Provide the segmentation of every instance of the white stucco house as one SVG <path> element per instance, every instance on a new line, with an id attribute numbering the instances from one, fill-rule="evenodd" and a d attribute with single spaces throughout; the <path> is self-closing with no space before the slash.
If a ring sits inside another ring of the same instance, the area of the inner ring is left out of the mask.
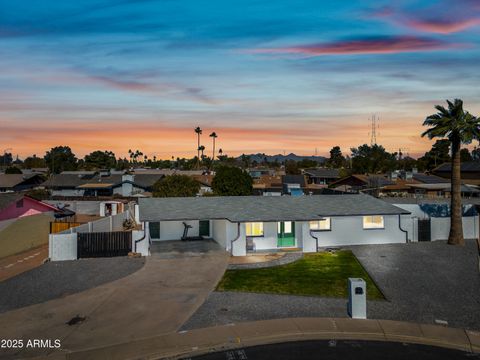
<path id="1" fill-rule="evenodd" d="M 180 240 L 184 234 L 185 224 L 190 225 L 188 236 L 212 238 L 234 256 L 243 256 L 250 252 L 284 249 L 298 249 L 304 252 L 314 252 L 321 247 L 391 243 L 405 243 L 408 239 L 407 231 L 402 227 L 402 215 L 408 215 L 410 212 L 370 196 L 369 195 L 328 195 L 267 197 L 257 196 L 183 198 L 139 198 L 139 220 L 143 222 L 146 236 L 150 241 Z"/>

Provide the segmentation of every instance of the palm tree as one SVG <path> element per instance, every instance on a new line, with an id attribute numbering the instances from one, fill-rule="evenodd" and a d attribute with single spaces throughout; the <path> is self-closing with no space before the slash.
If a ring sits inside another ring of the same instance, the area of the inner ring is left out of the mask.
<path id="1" fill-rule="evenodd" d="M 194 130 L 197 135 L 198 144 L 197 147 L 197 168 L 199 167 L 200 163 L 199 164 L 200 154 L 200 135 L 202 134 L 202 130 L 198 125 Z"/>
<path id="2" fill-rule="evenodd" d="M 463 110 L 463 100 L 456 99 L 452 102 L 447 99 L 448 108 L 438 105 L 435 106 L 438 112 L 427 117 L 422 125 L 431 127 L 422 133 L 422 137 L 426 136 L 430 139 L 447 137 L 451 144 L 451 154 L 452 158 L 451 173 L 451 210 L 450 231 L 448 240 L 448 244 L 457 245 L 464 245 L 462 222 L 461 176 L 461 167 L 460 152 L 462 144 L 470 144 L 472 140 L 480 138 L 480 119 Z"/>
<path id="3" fill-rule="evenodd" d="M 201 145 L 200 147 L 199 145 L 198 151 L 201 152 L 201 158 L 203 162 L 204 156 L 204 154 L 205 146 Z"/>
<path id="4" fill-rule="evenodd" d="M 213 145 L 212 160 L 212 165 L 213 167 L 213 163 L 215 159 L 215 142 L 217 137 L 218 137 L 216 133 L 214 132 L 213 132 L 208 136 L 211 137 L 213 141 Z"/>

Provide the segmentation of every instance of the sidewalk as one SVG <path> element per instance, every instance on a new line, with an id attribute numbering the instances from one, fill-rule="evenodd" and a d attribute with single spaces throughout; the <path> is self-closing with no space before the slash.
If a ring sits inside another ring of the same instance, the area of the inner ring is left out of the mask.
<path id="1" fill-rule="evenodd" d="M 174 358 L 181 356 L 193 356 L 217 351 L 221 351 L 258 345 L 307 340 L 364 340 L 412 343 L 449 348 L 475 353 L 480 353 L 480 332 L 475 332 L 439 326 L 383 320 L 360 320 L 329 318 L 292 318 L 233 324 L 147 338 L 107 347 L 59 355 L 54 359 L 83 360 L 106 359 L 151 359 Z"/>
<path id="2" fill-rule="evenodd" d="M 0 282 L 24 272 L 40 266 L 43 262 L 48 256 L 48 244 L 14 255 L 10 256 L 0 259 Z"/>

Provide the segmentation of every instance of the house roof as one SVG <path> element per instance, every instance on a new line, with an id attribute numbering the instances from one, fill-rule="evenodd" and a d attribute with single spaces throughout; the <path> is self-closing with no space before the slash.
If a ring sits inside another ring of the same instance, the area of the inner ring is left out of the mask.
<path id="1" fill-rule="evenodd" d="M 438 176 L 433 175 L 429 175 L 422 173 L 414 173 L 412 176 L 414 180 L 426 184 L 443 183 L 447 183 L 450 181 L 446 179 Z"/>
<path id="2" fill-rule="evenodd" d="M 461 163 L 461 172 L 480 172 L 480 161 L 472 161 L 468 162 L 465 162 Z M 449 173 L 451 172 L 451 163 L 444 163 L 432 170 L 432 172 L 436 172 Z"/>
<path id="3" fill-rule="evenodd" d="M 101 176 L 98 174 L 91 176 L 91 174 L 80 174 L 62 173 L 53 176 L 43 183 L 43 186 L 55 188 L 101 188 L 114 187 L 122 184 L 122 174 L 114 174 L 107 176 Z M 165 175 L 159 174 L 135 174 L 132 183 L 142 188 L 147 188 L 153 186 L 153 184 Z"/>
<path id="4" fill-rule="evenodd" d="M 226 219 L 232 222 L 273 221 L 306 221 L 320 219 L 326 216 L 394 215 L 401 214 L 409 214 L 409 212 L 394 206 L 383 201 L 367 195 L 318 195 L 294 197 L 290 196 L 250 196 L 167 198 L 139 198 L 140 221 L 173 221 L 207 219 Z"/>
<path id="5" fill-rule="evenodd" d="M 0 174 L 0 187 L 3 188 L 12 188 L 19 185 L 25 181 L 26 181 L 34 177 L 39 177 L 39 174 Z"/>
<path id="6" fill-rule="evenodd" d="M 304 173 L 310 175 L 311 177 L 328 178 L 339 178 L 339 170 L 337 169 L 323 168 L 316 168 L 314 169 L 308 169 L 304 170 Z"/>
<path id="7" fill-rule="evenodd" d="M 395 183 L 387 178 L 383 175 L 377 175 L 371 174 L 367 175 L 361 174 L 355 174 L 348 176 L 338 180 L 329 185 L 334 186 L 339 186 L 351 180 L 349 179 L 357 180 L 361 182 L 366 186 L 375 187 L 381 187 L 389 185 L 394 185 Z"/>

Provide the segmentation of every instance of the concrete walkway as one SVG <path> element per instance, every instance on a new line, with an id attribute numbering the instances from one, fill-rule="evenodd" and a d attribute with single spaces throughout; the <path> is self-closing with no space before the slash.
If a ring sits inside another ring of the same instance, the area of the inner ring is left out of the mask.
<path id="1" fill-rule="evenodd" d="M 147 259 L 145 266 L 134 274 L 110 283 L 73 295 L 1 314 L 0 319 L 0 339 L 61 339 L 61 352 L 69 352 L 134 341 L 138 339 L 176 331 L 204 301 L 224 273 L 228 262 L 228 254 L 217 250 L 203 253 L 198 256 L 178 256 L 170 259 L 154 256 Z M 36 357 L 42 358 L 56 350 L 38 350 L 27 349 L 6 351 L 0 348 L 0 359 Z M 87 319 L 74 325 L 66 325 L 68 321 L 78 315 Z"/>
<path id="2" fill-rule="evenodd" d="M 249 262 L 233 264 L 231 262 L 228 266 L 228 269 L 234 270 L 235 269 L 253 269 L 273 267 L 288 264 L 297 261 L 303 257 L 303 252 L 292 252 L 290 253 L 286 253 L 282 256 L 274 259 L 262 262 Z"/>
<path id="3" fill-rule="evenodd" d="M 480 333 L 458 329 L 439 326 L 383 320 L 361 320 L 326 318 L 289 318 L 227 325 L 159 336 L 142 339 L 123 344 L 62 355 L 59 359 L 78 360 L 115 359 L 121 360 L 175 358 L 181 356 L 188 357 L 218 351 L 224 351 L 228 349 L 237 349 L 256 345 L 308 340 L 370 340 L 421 344 L 456 349 L 468 352 L 480 353 Z"/>

